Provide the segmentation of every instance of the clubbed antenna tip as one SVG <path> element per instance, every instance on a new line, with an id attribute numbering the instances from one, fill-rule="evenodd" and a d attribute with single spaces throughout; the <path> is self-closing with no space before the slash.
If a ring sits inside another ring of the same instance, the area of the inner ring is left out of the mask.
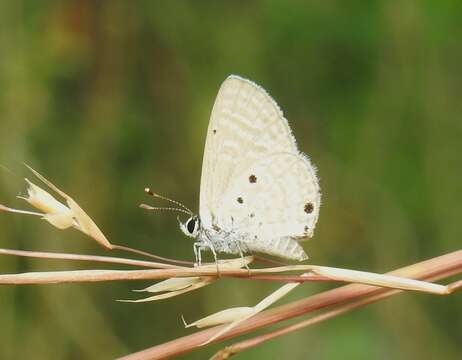
<path id="1" fill-rule="evenodd" d="M 144 190 L 148 195 L 167 201 L 176 205 L 180 207 L 182 211 L 182 212 L 186 213 L 190 215 L 193 215 L 193 212 L 183 204 L 177 201 L 173 200 L 169 198 L 156 193 L 151 190 L 151 188 L 147 187 Z M 146 209 L 146 207 L 144 206 L 142 207 Z"/>
<path id="2" fill-rule="evenodd" d="M 144 190 L 147 194 L 151 196 L 155 196 L 156 194 L 148 187 L 147 186 Z"/>

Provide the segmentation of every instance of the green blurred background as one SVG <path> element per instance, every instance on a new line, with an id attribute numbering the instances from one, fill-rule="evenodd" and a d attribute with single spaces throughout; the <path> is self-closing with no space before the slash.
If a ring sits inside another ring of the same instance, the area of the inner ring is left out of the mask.
<path id="1" fill-rule="evenodd" d="M 30 175 L 21 163 L 31 164 L 79 201 L 114 243 L 137 247 L 163 256 L 193 260 L 192 243 L 179 232 L 175 215 L 146 213 L 136 206 L 146 199 L 142 189 L 147 185 L 197 210 L 203 145 L 211 107 L 220 84 L 231 72 L 252 79 L 269 91 L 284 110 L 300 146 L 319 168 L 324 201 L 314 239 L 305 245 L 313 263 L 382 272 L 460 249 L 461 233 L 462 113 L 462 3 L 458 1 L 174 1 L 0 1 L 0 163 L 12 171 L 0 170 L 0 202 L 23 208 L 28 207 L 13 197 L 25 189 L 22 177 Z M 252 305 L 276 288 L 277 284 L 225 280 L 185 296 L 155 303 L 121 304 L 114 299 L 136 297 L 130 290 L 149 283 L 121 283 L 8 287 L 0 287 L 0 359 L 108 359 L 136 351 L 192 332 L 181 325 L 180 314 L 190 321 L 227 307 Z M 460 293 L 448 298 L 408 293 L 271 342 L 241 355 L 242 359 L 286 358 L 291 359 L 460 359 L 462 354 L 462 305 Z M 0 247 L 34 250 L 107 254 L 95 243 L 75 230 L 60 231 L 36 219 L 0 213 Z M 88 264 L 1 257 L 0 272 L 7 273 L 29 271 L 90 268 Z M 308 284 L 294 292 L 287 301 L 307 296 L 333 285 Z M 183 359 L 205 359 L 224 344 L 191 353 Z"/>

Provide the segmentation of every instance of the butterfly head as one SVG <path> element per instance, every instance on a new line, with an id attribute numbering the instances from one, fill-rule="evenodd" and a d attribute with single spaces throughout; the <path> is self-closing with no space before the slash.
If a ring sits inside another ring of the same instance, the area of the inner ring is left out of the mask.
<path id="1" fill-rule="evenodd" d="M 184 234 L 190 237 L 196 238 L 198 235 L 200 228 L 200 220 L 198 216 L 197 215 L 193 215 L 184 223 L 180 222 L 180 227 Z"/>

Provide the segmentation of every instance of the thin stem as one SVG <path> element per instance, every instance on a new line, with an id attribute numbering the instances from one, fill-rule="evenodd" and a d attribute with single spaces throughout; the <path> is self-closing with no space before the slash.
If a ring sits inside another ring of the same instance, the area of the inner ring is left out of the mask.
<path id="1" fill-rule="evenodd" d="M 164 279 L 181 276 L 210 275 L 216 275 L 216 270 L 212 270 L 196 271 L 196 269 L 187 270 L 175 269 L 156 269 L 154 270 L 84 270 L 62 271 L 36 272 L 13 274 L 4 274 L 0 275 L 0 284 L 20 285 L 43 284 L 81 283 L 89 282 L 93 282 L 145 280 L 151 280 Z"/>
<path id="2" fill-rule="evenodd" d="M 161 263 L 153 262 L 114 257 L 100 256 L 77 254 L 46 252 L 29 251 L 10 249 L 6 249 L 0 248 L 0 255 L 9 255 L 16 256 L 33 258 L 66 260 L 79 261 L 88 261 L 106 263 L 130 265 L 131 266 L 137 266 L 150 268 L 171 269 L 178 268 L 177 266 Z"/>
<path id="3" fill-rule="evenodd" d="M 242 277 L 252 280 L 261 280 L 294 282 L 317 281 L 337 281 L 363 283 L 373 285 L 442 294 L 446 294 L 450 292 L 448 288 L 440 285 L 417 281 L 394 276 L 320 266 L 312 265 L 298 265 L 292 266 L 288 265 L 274 268 L 254 269 L 250 271 L 221 271 L 220 275 Z M 164 272 L 144 275 L 151 279 L 165 278 L 177 276 L 189 276 L 193 270 L 195 275 L 217 275 L 209 269 L 203 274 L 201 268 L 184 268 L 162 263 L 146 262 L 128 259 L 108 257 L 98 257 L 87 255 L 64 254 L 40 252 L 29 252 L 16 250 L 0 249 L 0 254 L 4 254 L 42 258 L 66 259 L 105 262 L 166 269 L 174 269 L 176 273 Z M 42 283 L 87 282 L 89 277 L 88 271 L 81 273 L 73 271 L 69 273 L 62 272 L 25 274 L 15 274 L 0 276 L 0 282 L 5 281 L 10 284 L 14 282 L 14 277 L 17 277 L 18 284 L 30 284 L 30 280 Z M 116 276 L 107 271 L 91 277 L 91 281 L 100 281 L 129 280 L 133 279 L 132 273 L 125 274 L 118 270 Z M 292 271 L 306 269 L 316 273 L 306 276 L 296 276 L 258 275 L 276 272 Z M 139 254 L 156 257 L 156 256 L 139 250 L 128 248 L 124 246 L 114 245 L 113 248 L 135 252 Z"/>
<path id="4" fill-rule="evenodd" d="M 37 212 L 24 210 L 21 210 L 8 207 L 1 204 L 0 205 L 0 211 L 4 211 L 14 213 L 29 215 L 38 216 L 43 217 L 45 214 Z"/>
<path id="5" fill-rule="evenodd" d="M 117 245 L 113 244 L 112 247 L 113 250 L 120 250 L 129 252 L 148 257 L 152 258 L 169 263 L 185 266 L 193 266 L 194 262 L 171 259 L 152 254 L 144 251 L 124 246 L 120 245 Z"/>
<path id="6" fill-rule="evenodd" d="M 274 268 L 253 269 L 251 270 L 222 268 L 218 275 L 215 267 L 207 266 L 189 268 L 176 266 L 168 269 L 144 270 L 86 270 L 42 272 L 0 275 L 0 284 L 39 284 L 62 283 L 89 282 L 131 280 L 164 279 L 174 277 L 197 276 L 232 276 L 249 277 L 253 275 L 277 273 L 302 269 L 312 270 L 317 275 L 322 276 L 316 281 L 328 280 L 353 282 L 392 288 L 427 292 L 442 295 L 448 294 L 450 289 L 442 285 L 414 280 L 387 274 L 383 275 L 352 270 L 340 269 L 311 265 L 285 266 Z M 296 282 L 302 282 L 311 279 L 302 277 Z"/>
<path id="7" fill-rule="evenodd" d="M 75 283 L 90 282 L 146 280 L 152 280 L 165 279 L 177 277 L 200 276 L 217 276 L 217 270 L 208 266 L 203 266 L 196 268 L 182 268 L 178 267 L 165 269 L 141 270 L 83 270 L 61 271 L 36 272 L 13 274 L 0 274 L 0 285 L 20 285 L 43 284 Z M 232 276 L 249 277 L 252 273 L 245 269 L 224 269 L 220 271 L 220 276 Z M 317 277 L 316 281 L 333 281 L 329 279 L 325 280 Z M 306 282 L 314 278 L 307 277 Z"/>
<path id="8" fill-rule="evenodd" d="M 229 276 L 244 279 L 253 280 L 274 281 L 287 282 L 291 282 L 324 281 L 332 281 L 336 282 L 341 280 L 333 280 L 328 277 L 320 275 L 314 274 L 308 274 L 310 275 L 299 276 L 293 275 L 295 276 L 285 275 L 251 275 L 246 277 L 240 276 Z"/>

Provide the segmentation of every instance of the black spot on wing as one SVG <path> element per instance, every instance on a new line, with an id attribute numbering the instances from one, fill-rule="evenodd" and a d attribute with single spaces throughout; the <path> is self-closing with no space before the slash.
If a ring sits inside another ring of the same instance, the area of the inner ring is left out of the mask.
<path id="1" fill-rule="evenodd" d="M 238 203 L 243 204 L 243 202 L 244 202 L 242 197 L 238 197 L 237 200 Z"/>
<path id="2" fill-rule="evenodd" d="M 252 174 L 252 175 L 249 176 L 249 182 L 251 183 L 255 183 L 257 182 L 257 178 L 256 176 Z"/>
<path id="3" fill-rule="evenodd" d="M 307 202 L 309 203 L 306 203 L 304 207 L 304 211 L 308 214 L 309 214 L 313 212 L 314 208 L 313 204 L 311 202 Z"/>

